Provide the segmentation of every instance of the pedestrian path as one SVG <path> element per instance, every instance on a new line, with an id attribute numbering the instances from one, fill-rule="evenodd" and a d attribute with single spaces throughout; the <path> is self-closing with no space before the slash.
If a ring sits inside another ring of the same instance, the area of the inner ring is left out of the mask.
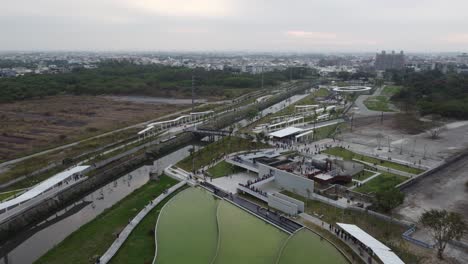
<path id="1" fill-rule="evenodd" d="M 339 236 L 335 236 L 339 239 L 355 252 L 364 262 L 364 263 L 368 263 L 369 257 L 373 259 L 372 263 L 380 263 L 373 257 L 369 256 L 365 251 L 359 250 L 359 246 L 356 244 L 350 243 L 350 240 L 346 240 Z M 327 231 L 334 235 L 336 234 L 332 232 L 333 228 L 329 230 L 330 224 L 323 221 L 322 220 L 310 215 L 305 213 L 301 213 L 300 216 L 302 219 L 306 221 L 314 224 L 318 227 L 321 227 L 322 229 Z M 355 263 L 354 260 L 353 258 L 353 263 Z M 360 262 L 355 262 L 358 263 Z"/>
<path id="2" fill-rule="evenodd" d="M 185 185 L 187 181 L 183 181 L 168 189 L 167 192 L 163 193 L 153 200 L 140 211 L 130 222 L 118 236 L 117 238 L 105 253 L 102 255 L 97 263 L 104 264 L 108 263 L 117 252 L 137 225 L 143 220 L 145 216 L 163 200 L 181 187 Z"/>

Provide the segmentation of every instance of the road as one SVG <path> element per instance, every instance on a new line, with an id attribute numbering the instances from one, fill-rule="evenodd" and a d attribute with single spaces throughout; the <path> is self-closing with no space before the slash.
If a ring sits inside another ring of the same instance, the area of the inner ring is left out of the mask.
<path id="1" fill-rule="evenodd" d="M 383 113 L 379 111 L 370 110 L 365 106 L 364 101 L 370 97 L 372 97 L 379 96 L 383 90 L 385 86 L 384 86 L 377 88 L 372 95 L 361 95 L 357 98 L 355 102 L 354 107 L 351 108 L 352 113 L 356 114 L 358 116 L 375 116 L 380 115 Z M 384 115 L 394 114 L 394 112 L 384 112 Z"/>

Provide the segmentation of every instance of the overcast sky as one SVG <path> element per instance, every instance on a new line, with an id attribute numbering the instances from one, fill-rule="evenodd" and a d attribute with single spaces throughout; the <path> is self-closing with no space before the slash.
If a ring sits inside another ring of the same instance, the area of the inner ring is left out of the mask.
<path id="1" fill-rule="evenodd" d="M 0 50 L 80 50 L 113 51 L 263 51 L 330 52 L 338 51 L 373 52 L 385 49 L 419 52 L 442 51 L 468 51 L 468 0 L 192 0 L 0 0 Z"/>

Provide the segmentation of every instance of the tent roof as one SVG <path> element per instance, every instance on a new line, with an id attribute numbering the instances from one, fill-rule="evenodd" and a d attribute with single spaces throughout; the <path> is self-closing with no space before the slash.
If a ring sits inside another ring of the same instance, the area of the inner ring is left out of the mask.
<path id="1" fill-rule="evenodd" d="M 276 138 L 281 138 L 298 133 L 303 131 L 304 130 L 299 128 L 293 127 L 288 127 L 281 130 L 274 132 L 270 133 L 269 136 L 278 137 Z"/>
<path id="2" fill-rule="evenodd" d="M 19 196 L 15 198 L 2 203 L 0 203 L 0 210 L 22 203 L 35 197 L 39 195 L 55 185 L 65 180 L 75 174 L 81 172 L 90 166 L 76 166 L 64 171 L 57 174 L 38 184 L 31 189 L 27 191 Z"/>
<path id="3" fill-rule="evenodd" d="M 385 245 L 373 237 L 368 234 L 362 229 L 355 225 L 341 223 L 337 223 L 337 225 L 368 247 L 372 249 L 372 250 L 379 258 L 384 264 L 404 264 L 404 262 L 389 248 Z"/>

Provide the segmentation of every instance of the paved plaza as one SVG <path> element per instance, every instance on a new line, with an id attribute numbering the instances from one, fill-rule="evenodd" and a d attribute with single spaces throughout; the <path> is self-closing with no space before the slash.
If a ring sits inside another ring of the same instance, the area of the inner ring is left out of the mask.
<path id="1" fill-rule="evenodd" d="M 210 183 L 211 184 L 224 191 L 228 193 L 237 193 L 237 188 L 239 185 L 239 183 L 245 184 L 248 180 L 253 180 L 257 178 L 257 174 L 253 173 L 243 172 L 239 173 L 238 173 L 223 177 L 217 178 L 216 178 L 211 181 L 207 179 Z"/>

